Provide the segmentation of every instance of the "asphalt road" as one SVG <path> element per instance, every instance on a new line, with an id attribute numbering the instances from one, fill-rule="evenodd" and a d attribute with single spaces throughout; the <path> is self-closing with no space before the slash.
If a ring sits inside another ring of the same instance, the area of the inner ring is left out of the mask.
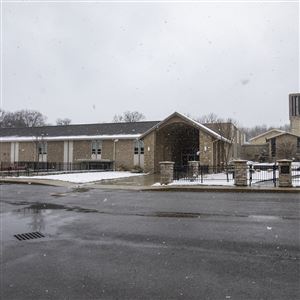
<path id="1" fill-rule="evenodd" d="M 300 240 L 299 194 L 217 193 L 138 192 L 79 188 L 73 189 L 57 187 L 26 185 L 0 185 L 1 245 L 1 299 L 273 299 L 300 299 Z M 44 238 L 20 241 L 13 235 L 36 231 L 45 234 Z"/>

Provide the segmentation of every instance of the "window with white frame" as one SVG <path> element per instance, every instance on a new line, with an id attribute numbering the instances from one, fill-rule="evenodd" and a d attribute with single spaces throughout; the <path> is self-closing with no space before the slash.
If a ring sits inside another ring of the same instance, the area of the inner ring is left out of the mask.
<path id="1" fill-rule="evenodd" d="M 140 140 L 139 143 L 140 141 L 139 147 L 140 145 L 140 154 L 144 154 L 144 142 Z"/>
<path id="2" fill-rule="evenodd" d="M 91 146 L 92 150 L 91 148 L 92 155 L 97 155 L 97 156 L 99 155 L 100 156 L 102 152 L 102 142 L 97 140 L 93 140 L 92 143 L 92 148 Z"/>
<path id="3" fill-rule="evenodd" d="M 47 154 L 47 142 L 39 142 L 38 145 L 38 153 L 42 155 Z"/>
<path id="4" fill-rule="evenodd" d="M 140 154 L 144 154 L 144 142 L 140 140 L 135 140 L 134 145 L 134 154 L 136 155 Z"/>

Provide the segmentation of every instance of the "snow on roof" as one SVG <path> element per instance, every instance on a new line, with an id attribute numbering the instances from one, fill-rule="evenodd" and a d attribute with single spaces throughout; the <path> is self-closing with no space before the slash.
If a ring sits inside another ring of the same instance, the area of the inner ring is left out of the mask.
<path id="1" fill-rule="evenodd" d="M 43 140 L 44 141 L 57 141 L 78 140 L 100 140 L 131 139 L 137 139 L 142 135 L 138 134 L 134 134 L 136 135 L 97 135 L 89 136 L 91 135 L 71 136 L 37 136 L 16 136 L 0 137 L 0 141 L 3 142 L 18 142 L 30 141 L 30 142 Z"/>

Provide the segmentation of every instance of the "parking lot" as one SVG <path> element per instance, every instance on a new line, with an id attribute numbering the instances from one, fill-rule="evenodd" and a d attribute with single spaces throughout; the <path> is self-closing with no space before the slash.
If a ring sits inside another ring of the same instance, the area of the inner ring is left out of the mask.
<path id="1" fill-rule="evenodd" d="M 150 192 L 94 189 L 90 187 L 67 188 L 32 185 L 0 185 L 1 205 L 1 299 L 300 299 L 300 291 L 299 194 L 265 193 L 161 192 Z M 39 231 L 44 237 L 19 240 L 14 235 Z"/>

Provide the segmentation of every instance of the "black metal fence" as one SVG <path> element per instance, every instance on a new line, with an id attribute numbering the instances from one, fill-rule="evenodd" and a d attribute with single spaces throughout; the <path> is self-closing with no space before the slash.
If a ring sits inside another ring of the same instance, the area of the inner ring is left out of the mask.
<path id="1" fill-rule="evenodd" d="M 296 164 L 298 165 L 292 165 L 292 171 L 291 169 L 292 175 L 292 181 L 293 185 L 298 186 L 300 186 L 300 164 Z"/>
<path id="2" fill-rule="evenodd" d="M 279 173 L 279 169 L 278 164 L 274 163 L 275 164 L 263 164 L 249 165 L 249 185 L 253 185 L 251 184 L 258 185 L 273 185 L 276 187 L 278 184 Z M 292 184 L 295 186 L 300 186 L 300 164 L 293 163 L 291 167 Z"/>
<path id="3" fill-rule="evenodd" d="M 272 185 L 276 187 L 278 180 L 278 165 L 274 164 L 261 164 L 251 165 L 251 163 L 248 167 L 248 181 L 250 186 L 253 185 Z"/>
<path id="4" fill-rule="evenodd" d="M 191 182 L 209 184 L 234 184 L 235 171 L 233 165 L 226 166 L 220 166 L 212 167 L 206 165 L 202 166 L 198 166 L 198 168 L 185 166 L 186 167 L 182 167 L 174 166 L 174 180 L 176 184 Z M 278 182 L 279 174 L 278 164 L 274 163 L 274 164 L 267 163 L 265 164 L 249 164 L 247 167 L 247 173 L 248 185 L 251 186 L 259 185 L 264 186 L 278 186 Z M 300 164 L 296 165 L 292 164 L 291 172 L 292 174 L 292 184 L 295 186 L 300 186 Z"/>
<path id="5" fill-rule="evenodd" d="M 0 167 L 0 176 L 27 176 L 40 174 L 68 172 L 85 171 L 109 170 L 113 170 L 113 162 L 109 161 L 83 161 L 85 162 L 71 163 L 49 162 L 23 162 L 11 163 L 1 162 Z"/>
<path id="6" fill-rule="evenodd" d="M 223 166 L 213 166 L 213 167 L 206 165 L 201 165 L 197 167 L 199 168 L 184 166 L 185 167 L 174 166 L 174 181 L 177 183 L 182 183 L 192 182 L 201 183 L 206 183 L 210 181 L 221 184 L 225 182 L 233 182 L 234 176 L 234 170 L 232 166 L 225 167 Z"/>

